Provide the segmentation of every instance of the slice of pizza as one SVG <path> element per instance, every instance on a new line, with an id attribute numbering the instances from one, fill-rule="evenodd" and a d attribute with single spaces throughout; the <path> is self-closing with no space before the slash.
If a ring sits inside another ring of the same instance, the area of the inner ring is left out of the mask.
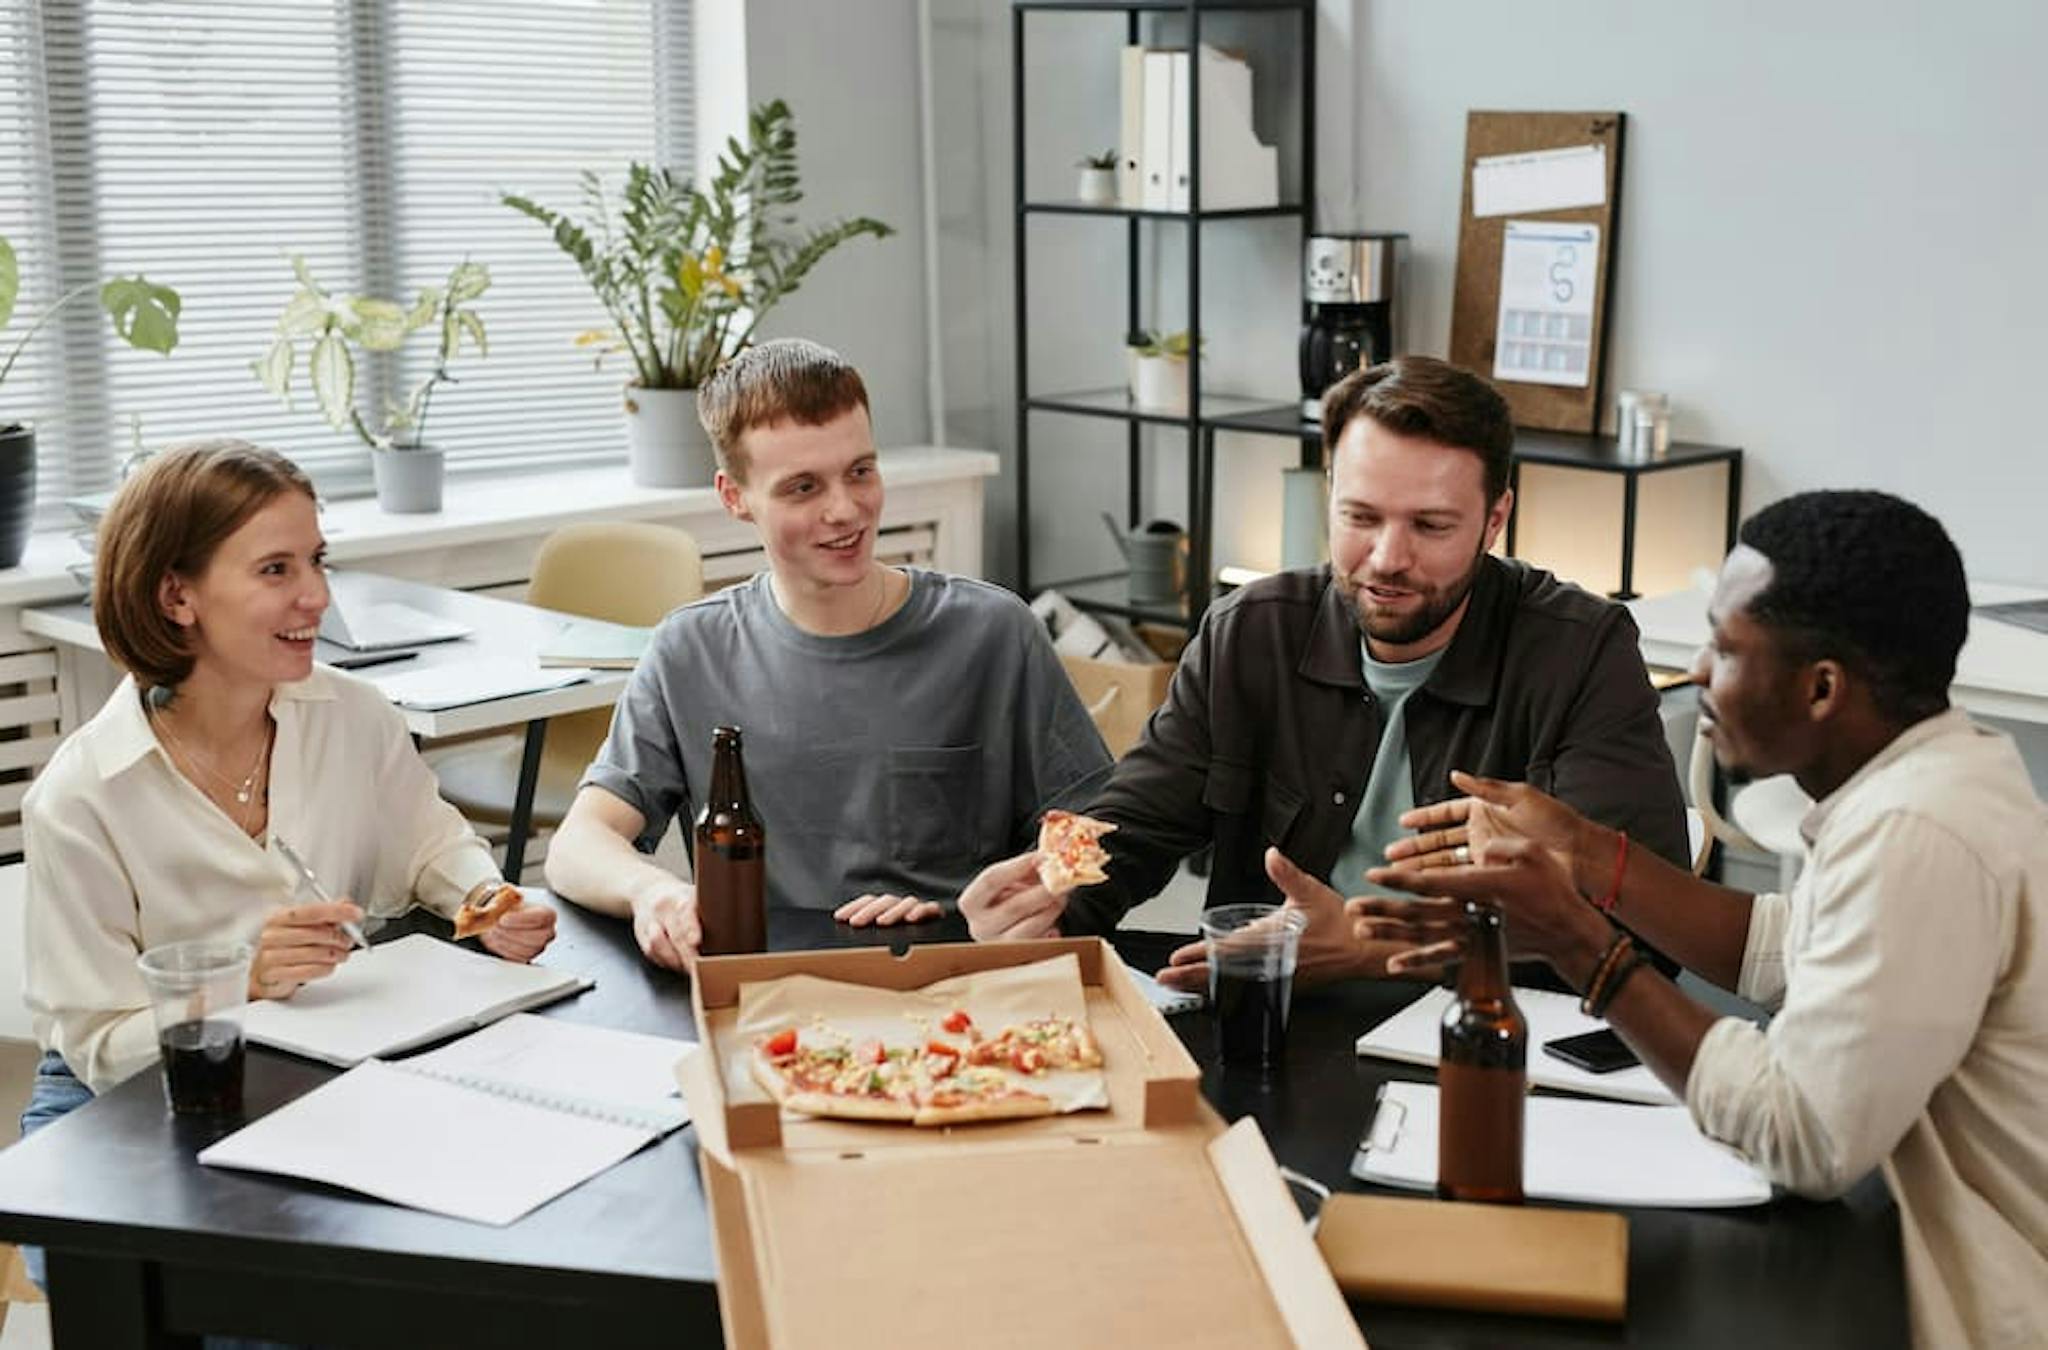
<path id="1" fill-rule="evenodd" d="M 985 1040 L 977 1041 L 967 1053 L 968 1064 L 979 1066 L 1003 1066 L 1028 1076 L 1054 1070 L 1100 1068 L 1105 1062 L 1099 1046 L 1086 1024 L 1069 1018 L 1053 1017 L 1013 1025 Z"/>
<path id="2" fill-rule="evenodd" d="M 931 1082 L 921 1095 L 913 1124 L 926 1127 L 1051 1115 L 1058 1110 L 1050 1097 L 1022 1086 L 1000 1067 L 950 1067 L 944 1075 Z"/>
<path id="3" fill-rule="evenodd" d="M 457 940 L 480 935 L 495 927 L 502 918 L 523 903 L 523 895 L 517 887 L 508 883 L 498 885 L 463 903 L 454 917 L 454 936 Z"/>
<path id="4" fill-rule="evenodd" d="M 916 1117 L 920 1083 L 915 1057 L 908 1049 L 885 1047 L 876 1042 L 855 1048 L 836 1038 L 806 1045 L 794 1027 L 758 1039 L 749 1065 L 754 1079 L 786 1109 L 808 1115 L 855 1119 L 910 1121 Z"/>
<path id="5" fill-rule="evenodd" d="M 1038 844 L 1041 855 L 1037 871 L 1046 889 L 1055 894 L 1063 894 L 1081 886 L 1099 884 L 1107 879 L 1103 869 L 1109 856 L 1098 841 L 1115 829 L 1114 825 L 1060 809 L 1050 809 L 1043 816 Z"/>

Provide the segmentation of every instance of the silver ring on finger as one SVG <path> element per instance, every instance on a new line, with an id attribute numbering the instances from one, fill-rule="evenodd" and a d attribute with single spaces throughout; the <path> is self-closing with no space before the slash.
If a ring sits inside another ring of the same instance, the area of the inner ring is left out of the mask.
<path id="1" fill-rule="evenodd" d="M 1461 864 L 1468 864 L 1471 860 L 1471 851 L 1469 845 L 1459 844 L 1451 851 L 1454 862 Z"/>

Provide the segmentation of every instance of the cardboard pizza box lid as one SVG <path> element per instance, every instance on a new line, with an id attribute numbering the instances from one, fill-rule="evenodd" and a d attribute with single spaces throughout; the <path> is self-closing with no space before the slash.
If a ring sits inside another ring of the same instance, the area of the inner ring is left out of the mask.
<path id="1" fill-rule="evenodd" d="M 1226 1128 L 1199 1095 L 1199 1072 L 1184 1048 L 1099 938 L 914 948 L 902 958 L 879 949 L 709 959 L 700 964 L 693 993 L 706 1052 L 686 1058 L 677 1071 L 692 1108 L 719 1261 L 719 1297 L 727 1344 L 735 1349 L 989 1344 L 1161 1343 L 1188 1347 L 1363 1346 L 1363 1339 L 1304 1226 L 1255 1122 Z M 1072 951 L 1080 958 L 1092 1027 L 1104 1050 L 1111 1108 L 1066 1116 L 939 1129 L 835 1121 L 783 1120 L 773 1103 L 731 1100 L 719 1031 L 731 1025 L 741 983 L 799 971 L 908 989 L 970 970 L 998 968 Z"/>

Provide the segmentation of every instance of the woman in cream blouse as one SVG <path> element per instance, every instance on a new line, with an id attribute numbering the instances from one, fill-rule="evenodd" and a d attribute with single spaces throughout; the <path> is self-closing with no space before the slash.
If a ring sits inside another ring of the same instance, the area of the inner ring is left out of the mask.
<path id="1" fill-rule="evenodd" d="M 248 985 L 251 998 L 283 998 L 333 971 L 349 954 L 339 921 L 399 913 L 417 902 L 445 915 L 500 880 L 489 850 L 443 800 L 396 712 L 373 685 L 313 664 L 314 641 L 329 595 L 312 485 L 287 458 L 237 441 L 216 441 L 176 448 L 150 461 L 120 490 L 99 531 L 93 610 L 107 653 L 129 672 L 101 710 L 64 742 L 24 799 L 27 1001 L 44 1055 L 23 1129 L 27 1133 L 157 1060 L 156 1032 L 135 957 L 147 947 L 192 938 L 248 938 L 256 948 Z M 553 938 L 553 911 L 528 903 L 483 937 L 485 947 L 508 960 L 528 961 Z M 303 856 L 340 901 L 299 904 L 300 878 L 271 843 L 281 839 Z"/>

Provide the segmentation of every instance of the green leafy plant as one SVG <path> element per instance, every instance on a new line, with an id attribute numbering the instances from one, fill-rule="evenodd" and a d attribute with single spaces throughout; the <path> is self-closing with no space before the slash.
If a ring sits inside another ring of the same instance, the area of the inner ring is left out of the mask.
<path id="1" fill-rule="evenodd" d="M 1127 344 L 1138 356 L 1186 359 L 1194 347 L 1205 345 L 1205 340 L 1195 341 L 1186 329 L 1163 334 L 1158 330 L 1136 330 L 1128 336 Z"/>
<path id="2" fill-rule="evenodd" d="M 1096 154 L 1085 155 L 1076 162 L 1076 167 L 1104 170 L 1112 170 L 1118 167 L 1117 153 L 1113 148 Z"/>
<path id="3" fill-rule="evenodd" d="M 177 346 L 177 325 L 182 306 L 178 293 L 168 286 L 156 285 L 140 275 L 112 278 L 102 283 L 84 283 L 64 293 L 37 318 L 0 358 L 1 385 L 36 332 L 69 303 L 95 290 L 118 335 L 133 348 L 167 354 Z M 16 252 L 8 240 L 0 236 L 0 329 L 4 329 L 14 315 L 20 289 L 20 271 Z"/>
<path id="4" fill-rule="evenodd" d="M 411 306 L 371 296 L 335 296 L 319 285 L 301 256 L 290 259 L 300 286 L 279 317 L 276 340 L 251 367 L 263 386 L 290 406 L 299 341 L 310 341 L 305 369 L 320 410 L 334 430 L 352 429 L 372 449 L 410 449 L 422 447 L 432 395 L 440 385 L 459 382 L 447 370 L 467 341 L 480 357 L 488 354 L 485 323 L 471 304 L 488 290 L 492 279 L 486 266 L 466 260 L 453 267 L 444 286 L 422 288 Z M 439 336 L 434 366 L 402 402 L 388 402 L 374 429 L 357 407 L 357 347 L 364 352 L 396 352 L 413 332 L 432 326 Z"/>
<path id="5" fill-rule="evenodd" d="M 664 169 L 632 162 L 616 205 L 595 173 L 582 174 L 584 212 L 576 218 L 512 193 L 502 196 L 504 204 L 548 226 L 558 247 L 574 259 L 611 321 L 611 327 L 581 334 L 577 345 L 597 348 L 597 363 L 621 351 L 633 362 L 635 383 L 647 388 L 697 388 L 726 360 L 746 346 L 761 319 L 837 246 L 856 236 L 886 237 L 895 231 L 880 221 L 863 216 L 800 229 L 792 208 L 800 199 L 794 118 L 785 103 L 775 99 L 751 111 L 745 144 L 730 138 L 707 189 L 698 187 Z"/>

